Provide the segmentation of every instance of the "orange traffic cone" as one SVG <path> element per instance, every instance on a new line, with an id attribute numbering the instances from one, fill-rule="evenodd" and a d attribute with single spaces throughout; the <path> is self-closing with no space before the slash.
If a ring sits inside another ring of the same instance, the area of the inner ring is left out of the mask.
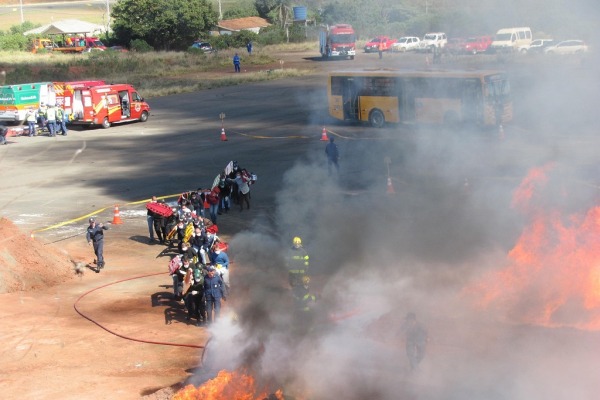
<path id="1" fill-rule="evenodd" d="M 227 141 L 228 139 L 227 140 L 226 134 L 224 128 L 222 128 L 220 138 L 221 141 Z"/>
<path id="2" fill-rule="evenodd" d="M 113 219 L 112 224 L 123 224 L 123 222 L 121 219 L 118 205 L 115 205 L 114 210 L 114 215 Z"/>
<path id="3" fill-rule="evenodd" d="M 322 135 L 320 141 L 329 141 L 328 137 L 327 136 L 327 132 L 325 127 L 323 127 L 322 131 Z"/>
<path id="4" fill-rule="evenodd" d="M 387 193 L 390 194 L 395 194 L 395 191 L 393 187 L 391 178 L 389 176 L 387 179 Z"/>

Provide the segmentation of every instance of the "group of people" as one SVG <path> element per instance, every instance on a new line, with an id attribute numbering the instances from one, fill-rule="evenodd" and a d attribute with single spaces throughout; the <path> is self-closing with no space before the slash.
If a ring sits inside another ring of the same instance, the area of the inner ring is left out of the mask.
<path id="1" fill-rule="evenodd" d="M 67 135 L 68 130 L 67 125 L 69 118 L 62 105 L 48 104 L 41 102 L 38 109 L 31 107 L 26 111 L 26 120 L 28 127 L 28 136 L 30 137 L 38 135 L 38 129 L 41 133 L 45 129 L 47 129 L 50 137 L 54 137 L 57 134 Z"/>
<path id="2" fill-rule="evenodd" d="M 183 242 L 180 254 L 175 255 L 169 262 L 169 273 L 172 278 L 174 299 L 184 304 L 187 311 L 186 320 L 196 320 L 196 326 L 215 321 L 220 316 L 221 300 L 225 301 L 229 292 L 229 258 L 220 243 L 216 243 L 209 249 L 203 248 L 208 257 L 208 261 L 200 255 L 200 250 L 194 240 L 192 243 Z M 197 228 L 194 239 L 201 235 L 201 229 Z"/>
<path id="3" fill-rule="evenodd" d="M 250 187 L 258 180 L 255 175 L 240 167 L 237 161 L 232 161 L 223 172 L 221 172 L 216 183 L 213 187 L 204 189 L 200 188 L 194 191 L 184 192 L 178 199 L 177 213 L 171 217 L 158 214 L 148 208 L 147 215 L 148 229 L 150 243 L 155 242 L 155 235 L 161 244 L 167 243 L 182 226 L 188 230 L 192 229 L 190 224 L 200 219 L 204 220 L 203 225 L 207 228 L 217 224 L 218 216 L 229 212 L 231 208 L 237 205 L 240 212 L 244 210 L 244 205 L 248 211 L 250 207 Z M 157 202 L 155 195 L 150 202 Z"/>
<path id="4" fill-rule="evenodd" d="M 240 166 L 237 161 L 231 161 L 213 183 L 213 188 L 185 192 L 179 197 L 176 210 L 172 214 L 159 212 L 152 204 L 159 202 L 155 195 L 147 205 L 147 219 L 150 242 L 154 242 L 156 236 L 161 244 L 177 245 L 177 253 L 169 262 L 169 271 L 173 281 L 173 295 L 176 300 L 182 302 L 186 307 L 188 320 L 196 319 L 198 324 L 213 321 L 219 314 L 221 306 L 221 299 L 225 299 L 230 286 L 229 281 L 229 258 L 226 252 L 228 246 L 218 238 L 217 216 L 228 212 L 235 204 L 239 205 L 239 210 L 250 209 L 250 185 L 256 182 L 256 176 Z M 167 212 L 172 210 L 167 206 Z"/>
<path id="5" fill-rule="evenodd" d="M 176 215 L 177 221 L 173 241 L 177 242 L 177 254 L 173 256 L 169 262 L 169 271 L 173 284 L 173 299 L 185 305 L 187 312 L 186 320 L 196 319 L 197 325 L 214 321 L 220 315 L 221 299 L 225 300 L 230 286 L 229 279 L 229 258 L 226 252 L 227 244 L 221 241 L 217 235 L 218 228 L 211 220 L 197 215 L 188 210 L 184 206 L 180 206 Z"/>

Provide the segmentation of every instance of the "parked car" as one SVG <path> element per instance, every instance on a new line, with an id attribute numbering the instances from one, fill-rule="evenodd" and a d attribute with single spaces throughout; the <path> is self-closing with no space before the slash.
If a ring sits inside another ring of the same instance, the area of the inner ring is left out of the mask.
<path id="1" fill-rule="evenodd" d="M 545 54 L 572 54 L 583 53 L 588 51 L 588 47 L 583 41 L 579 40 L 565 40 L 567 41 L 562 41 L 557 44 L 553 46 L 549 46 L 544 50 Z"/>
<path id="2" fill-rule="evenodd" d="M 548 47 L 553 46 L 558 43 L 553 39 L 537 39 L 532 41 L 527 51 L 529 53 L 535 54 L 536 53 L 542 53 Z"/>
<path id="3" fill-rule="evenodd" d="M 117 52 L 128 52 L 128 48 L 127 50 L 125 47 L 118 45 L 114 45 L 116 46 L 112 46 L 108 49 Z"/>
<path id="4" fill-rule="evenodd" d="M 391 49 L 395 41 L 387 36 L 377 36 L 367 43 L 364 48 L 365 53 L 374 52 L 378 52 L 380 44 L 383 46 L 383 51 L 387 51 Z"/>
<path id="5" fill-rule="evenodd" d="M 446 51 L 452 54 L 459 54 L 464 52 L 466 44 L 466 39 L 462 38 L 449 38 L 445 47 Z"/>
<path id="6" fill-rule="evenodd" d="M 432 51 L 432 47 L 444 48 L 447 43 L 447 37 L 445 33 L 440 32 L 436 32 L 432 33 L 426 33 L 420 43 L 418 51 L 428 52 Z"/>
<path id="7" fill-rule="evenodd" d="M 491 44 L 494 39 L 490 36 L 481 36 L 477 37 L 473 37 L 467 38 L 466 42 L 464 46 L 464 53 L 475 54 L 483 52 L 486 52 L 488 48 Z"/>
<path id="8" fill-rule="evenodd" d="M 210 43 L 209 42 L 201 41 L 196 41 L 190 46 L 193 48 L 199 49 L 204 52 L 207 53 L 209 53 L 213 51 L 214 50 Z"/>
<path id="9" fill-rule="evenodd" d="M 416 50 L 419 46 L 420 42 L 420 38 L 416 37 L 404 36 L 406 37 L 402 37 L 392 45 L 392 52 L 401 52 L 412 51 Z"/>
<path id="10" fill-rule="evenodd" d="M 513 28 L 505 28 L 498 30 L 492 43 L 489 47 L 489 51 L 492 53 L 511 52 L 515 52 L 526 53 L 532 41 L 532 32 L 530 27 L 515 27 Z"/>

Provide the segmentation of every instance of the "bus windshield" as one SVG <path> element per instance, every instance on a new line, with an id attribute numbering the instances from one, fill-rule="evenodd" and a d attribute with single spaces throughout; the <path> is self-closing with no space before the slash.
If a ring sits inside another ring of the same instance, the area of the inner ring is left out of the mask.
<path id="1" fill-rule="evenodd" d="M 491 77 L 486 77 L 487 93 L 489 97 L 504 97 L 509 95 L 510 91 L 510 86 L 508 80 L 500 76 L 489 76 Z"/>

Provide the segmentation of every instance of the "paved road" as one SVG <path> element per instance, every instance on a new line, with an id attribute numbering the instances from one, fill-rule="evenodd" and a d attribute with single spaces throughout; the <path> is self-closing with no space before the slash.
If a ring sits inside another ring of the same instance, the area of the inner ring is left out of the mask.
<path id="1" fill-rule="evenodd" d="M 565 142 L 565 131 L 557 127 L 544 131 L 542 121 L 527 121 L 527 129 L 518 121 L 506 130 L 507 141 L 499 141 L 495 131 L 478 134 L 445 132 L 441 128 L 391 126 L 378 131 L 362 125 L 335 124 L 326 116 L 325 75 L 259 83 L 151 99 L 152 112 L 148 122 L 114 126 L 107 130 L 75 128 L 67 137 L 11 137 L 11 145 L 0 147 L 0 178 L 3 183 L 0 193 L 0 211 L 29 231 L 92 212 L 96 209 L 143 199 L 155 194 L 170 194 L 209 185 L 215 176 L 230 160 L 235 160 L 259 176 L 259 181 L 253 193 L 253 202 L 257 208 L 272 216 L 286 172 L 299 163 L 319 166 L 316 171 L 323 172 L 324 144 L 320 139 L 323 125 L 327 126 L 329 134 L 337 137 L 342 156 L 341 194 L 354 195 L 373 190 L 385 191 L 386 159 L 391 159 L 390 170 L 397 185 L 414 183 L 436 175 L 445 163 L 449 166 L 438 186 L 463 184 L 465 179 L 474 182 L 495 182 L 488 190 L 499 190 L 506 198 L 529 168 L 548 160 L 559 145 L 563 153 L 581 159 L 575 165 L 585 173 L 578 178 L 587 182 L 593 172 L 589 167 L 593 138 L 585 131 L 579 132 L 579 143 Z M 356 63 L 344 62 L 319 63 L 322 69 L 361 67 L 378 64 L 377 58 L 361 54 Z M 534 95 L 527 93 L 527 97 L 516 96 L 517 114 L 529 109 L 536 115 L 534 107 L 525 107 L 518 101 L 535 101 Z M 404 59 L 412 66 L 421 60 L 420 56 L 389 55 L 397 65 Z M 220 141 L 220 113 L 225 113 L 226 142 Z M 524 93 L 523 88 L 539 90 L 541 85 L 529 83 L 528 87 L 515 87 L 515 93 Z M 582 87 L 576 86 L 572 93 L 560 87 L 564 95 L 575 97 Z M 324 176 L 295 177 L 319 182 Z M 540 147 L 539 133 L 549 145 Z M 563 106 L 568 109 L 584 102 L 579 101 Z M 517 79 L 525 80 L 520 69 L 515 74 Z M 289 186 L 303 186 L 305 182 L 292 182 Z M 546 98 L 541 104 L 550 104 Z"/>
<path id="2" fill-rule="evenodd" d="M 275 241 L 296 229 L 312 229 L 310 237 L 302 234 L 312 246 L 316 269 L 330 280 L 323 295 L 340 303 L 341 311 L 360 309 L 367 320 L 370 307 L 416 307 L 427 311 L 436 340 L 431 352 L 432 363 L 456 374 L 457 389 L 450 383 L 439 383 L 439 390 L 456 393 L 482 371 L 490 374 L 484 381 L 497 382 L 496 376 L 504 376 L 499 390 L 493 382 L 485 393 L 503 393 L 523 374 L 511 372 L 526 359 L 531 361 L 526 365 L 539 398 L 547 397 L 544 383 L 549 377 L 560 387 L 597 387 L 592 367 L 573 375 L 566 370 L 574 366 L 599 364 L 576 339 L 563 340 L 542 330 L 531 330 L 522 335 L 492 333 L 471 351 L 456 347 L 464 333 L 456 321 L 466 309 L 456 308 L 454 295 L 468 278 L 483 268 L 505 264 L 504 253 L 513 246 L 528 218 L 510 207 L 513 193 L 531 168 L 553 164 L 549 178 L 532 204 L 544 211 L 582 212 L 595 205 L 598 139 L 592 124 L 555 112 L 539 120 L 536 106 L 558 106 L 571 111 L 596 97 L 583 96 L 590 81 L 571 80 L 568 85 L 554 85 L 545 77 L 515 88 L 520 111 L 534 116 L 506 128 L 504 139 L 495 132 L 477 133 L 424 127 L 420 129 L 392 126 L 378 131 L 360 125 L 330 124 L 325 115 L 324 78 L 320 76 L 224 88 L 151 100 L 152 110 L 150 121 L 105 129 L 72 131 L 68 137 L 11 138 L 11 144 L 0 147 L 0 211 L 26 231 L 83 215 L 100 208 L 147 198 L 153 194 L 170 194 L 207 185 L 227 162 L 236 159 L 259 176 L 252 197 L 252 210 L 227 216 L 223 229 L 228 235 L 251 227 L 254 232 L 267 228 Z M 324 122 L 339 143 L 342 155 L 339 187 L 328 177 L 323 164 L 324 143 L 319 140 Z M 236 261 L 245 266 L 244 256 L 249 253 L 257 264 L 270 263 L 268 240 L 253 241 L 246 236 L 246 243 L 236 243 Z M 364 264 L 373 269 L 375 287 L 354 289 L 354 277 L 365 271 Z M 357 317 L 341 327 L 362 337 L 370 329 Z M 386 194 L 386 156 L 391 160 L 390 169 L 397 196 Z M 564 350 L 553 363 L 538 362 L 540 355 L 553 354 L 558 347 Z M 228 141 L 221 143 L 219 113 L 226 113 L 225 126 Z M 373 304 L 373 292 L 388 291 L 384 304 Z M 490 360 L 482 361 L 477 349 L 484 349 Z M 125 240 L 118 245 L 127 250 L 132 244 Z M 324 355 L 348 350 L 334 347 Z M 457 360 L 465 360 L 459 372 L 455 367 Z M 277 308 L 277 301 L 270 301 L 267 308 Z M 577 67 L 580 76 L 591 72 Z M 343 339 L 332 342 L 348 346 Z M 110 220 L 110 210 L 102 216 Z M 453 348 L 459 355 L 449 354 Z"/>

